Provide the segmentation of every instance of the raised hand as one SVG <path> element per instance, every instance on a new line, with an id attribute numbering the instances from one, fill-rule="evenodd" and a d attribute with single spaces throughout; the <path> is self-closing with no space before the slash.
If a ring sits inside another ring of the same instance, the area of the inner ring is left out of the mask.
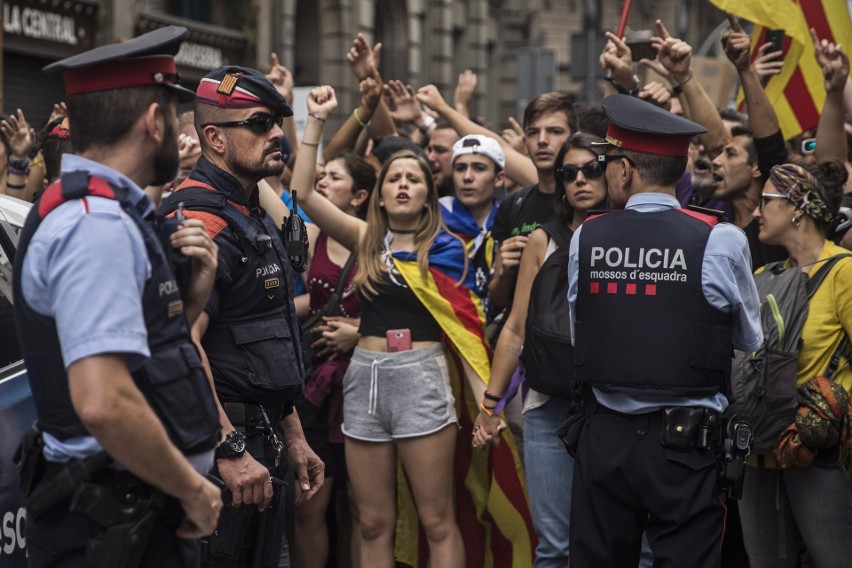
<path id="1" fill-rule="evenodd" d="M 469 117 L 469 104 L 474 94 L 477 83 L 477 75 L 472 71 L 468 69 L 459 74 L 458 81 L 454 93 L 454 105 L 457 110 Z"/>
<path id="2" fill-rule="evenodd" d="M 849 73 L 850 66 L 848 57 L 843 51 L 840 44 L 835 44 L 824 39 L 820 40 L 815 30 L 811 27 L 810 31 L 815 48 L 815 55 L 817 63 L 820 65 L 825 81 L 825 88 L 827 92 L 831 92 L 842 91 L 846 84 Z"/>
<path id="3" fill-rule="evenodd" d="M 359 33 L 353 41 L 353 44 L 346 57 L 356 78 L 361 81 L 377 72 L 379 67 L 382 44 L 378 43 L 371 48 L 363 34 Z"/>
<path id="4" fill-rule="evenodd" d="M 398 80 L 391 80 L 384 85 L 382 94 L 386 105 L 389 109 L 394 120 L 401 123 L 413 122 L 421 118 L 423 114 L 420 103 L 415 96 L 414 88 L 410 85 L 406 85 Z"/>
<path id="5" fill-rule="evenodd" d="M 732 29 L 722 34 L 721 41 L 727 57 L 732 62 L 739 72 L 747 70 L 750 64 L 750 37 L 744 31 L 736 17 L 731 14 L 726 14 Z"/>
<path id="6" fill-rule="evenodd" d="M 642 90 L 637 94 L 638 98 L 642 99 L 668 111 L 671 110 L 671 93 L 667 87 L 656 81 L 651 81 L 643 86 Z"/>
<path id="7" fill-rule="evenodd" d="M 523 129 L 514 117 L 508 117 L 508 121 L 510 124 L 510 128 L 505 129 L 501 132 L 501 136 L 513 149 L 522 154 L 527 155 L 528 153 L 525 141 L 525 134 Z"/>
<path id="8" fill-rule="evenodd" d="M 689 44 L 677 38 L 673 38 L 661 20 L 657 19 L 655 24 L 660 35 L 652 38 L 651 43 L 658 53 L 658 59 L 661 64 L 673 78 L 677 81 L 682 77 L 686 76 L 690 71 L 692 48 Z"/>
<path id="9" fill-rule="evenodd" d="M 330 86 L 324 85 L 315 88 L 311 90 L 307 97 L 307 107 L 310 115 L 314 115 L 321 119 L 326 119 L 331 112 L 336 108 L 338 104 L 334 89 Z"/>
<path id="10" fill-rule="evenodd" d="M 600 63 L 603 69 L 610 71 L 614 80 L 624 87 L 628 89 L 632 88 L 635 84 L 632 62 L 632 53 L 629 47 L 623 40 L 608 30 L 605 34 L 608 40 L 599 58 Z"/>
<path id="11" fill-rule="evenodd" d="M 364 108 L 369 110 L 370 117 L 376 108 L 382 95 L 382 84 L 373 77 L 368 77 L 359 83 L 359 91 L 361 98 L 361 103 Z"/>
<path id="12" fill-rule="evenodd" d="M 272 51 L 271 56 L 271 68 L 266 77 L 286 100 L 288 104 L 292 105 L 293 101 L 294 78 L 292 74 L 287 68 L 280 64 L 279 59 L 276 53 Z"/>
<path id="13" fill-rule="evenodd" d="M 20 160 L 27 159 L 30 151 L 35 141 L 35 133 L 26 120 L 23 112 L 20 108 L 15 113 L 11 114 L 8 118 L 0 123 L 0 129 L 7 138 L 11 152 L 12 157 Z"/>
<path id="14" fill-rule="evenodd" d="M 752 63 L 752 67 L 760 82 L 764 87 L 773 76 L 780 74 L 784 61 L 779 58 L 783 55 L 783 51 L 769 51 L 773 44 L 771 43 L 766 43 L 758 48 L 758 55 Z"/>
<path id="15" fill-rule="evenodd" d="M 447 103 L 436 86 L 432 84 L 422 87 L 417 90 L 416 97 L 419 101 L 434 111 L 439 112 L 440 114 L 442 108 L 446 107 Z"/>
<path id="16" fill-rule="evenodd" d="M 47 123 L 50 123 L 57 119 L 61 117 L 66 117 L 68 113 L 67 110 L 67 106 L 65 102 L 61 102 L 53 104 L 53 109 Z"/>

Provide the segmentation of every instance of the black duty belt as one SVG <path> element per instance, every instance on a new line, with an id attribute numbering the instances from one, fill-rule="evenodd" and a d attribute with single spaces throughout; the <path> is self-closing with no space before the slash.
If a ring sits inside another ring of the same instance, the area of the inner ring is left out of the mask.
<path id="1" fill-rule="evenodd" d="M 282 404 L 270 405 L 260 405 L 252 403 L 232 402 L 222 402 L 222 406 L 228 418 L 236 429 L 244 433 L 265 429 L 268 421 L 271 426 L 278 424 L 283 417 L 284 408 Z"/>

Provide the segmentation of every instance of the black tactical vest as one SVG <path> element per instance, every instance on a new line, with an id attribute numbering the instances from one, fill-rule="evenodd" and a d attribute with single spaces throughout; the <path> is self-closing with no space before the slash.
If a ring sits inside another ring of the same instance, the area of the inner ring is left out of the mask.
<path id="1" fill-rule="evenodd" d="M 259 207 L 248 208 L 230 201 L 226 193 L 196 179 L 188 179 L 161 205 L 160 212 L 164 214 L 172 213 L 182 202 L 187 211 L 207 211 L 226 221 L 240 248 L 239 258 L 230 259 L 227 290 L 218 290 L 218 312 L 211 322 L 202 340 L 202 345 L 210 362 L 217 391 L 222 401 L 280 404 L 290 407 L 304 387 L 304 376 L 299 326 L 292 297 L 296 276 L 289 263 L 280 234 L 269 216 Z M 224 248 L 220 246 L 219 253 L 222 258 Z"/>
<path id="2" fill-rule="evenodd" d="M 664 396 L 708 396 L 724 390 L 730 372 L 732 352 L 732 316 L 712 307 L 703 294 L 701 281 L 704 251 L 711 231 L 716 222 L 714 217 L 680 209 L 642 213 L 628 210 L 613 212 L 586 220 L 580 233 L 578 293 L 576 304 L 575 357 L 579 379 L 608 392 L 629 394 L 636 393 Z"/>
<path id="3" fill-rule="evenodd" d="M 163 248 L 168 239 L 157 218 L 146 219 L 128 199 L 125 188 L 116 188 L 99 178 L 91 177 L 84 171 L 62 174 L 61 180 L 48 188 L 31 210 L 20 236 L 13 280 L 16 320 L 22 350 L 41 429 L 61 440 L 89 434 L 73 408 L 55 320 L 37 313 L 26 304 L 21 287 L 23 263 L 30 240 L 43 219 L 54 209 L 66 201 L 92 196 L 115 199 L 138 227 L 144 241 L 152 274 L 146 281 L 141 299 L 151 356 L 130 375 L 166 429 L 172 442 L 186 455 L 214 449 L 218 442 L 220 429 L 217 409 L 197 349 L 191 341 L 179 290 Z"/>

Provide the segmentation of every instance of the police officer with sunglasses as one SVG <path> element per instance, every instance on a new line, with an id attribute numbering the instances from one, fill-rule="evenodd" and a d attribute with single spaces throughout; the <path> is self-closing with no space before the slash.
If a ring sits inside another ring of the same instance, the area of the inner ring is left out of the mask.
<path id="1" fill-rule="evenodd" d="M 196 92 L 196 123 L 202 154 L 190 175 L 164 203 L 161 209 L 202 220 L 219 248 L 219 263 L 214 288 L 204 311 L 191 330 L 205 357 L 205 366 L 215 387 L 222 431 L 214 472 L 223 482 L 225 506 L 216 532 L 204 541 L 202 563 L 209 567 L 258 566 L 277 568 L 284 534 L 283 478 L 288 463 L 294 469 L 298 501 L 311 498 L 324 484 L 324 465 L 307 444 L 293 403 L 303 389 L 304 374 L 299 327 L 292 298 L 296 275 L 280 230 L 259 205 L 257 183 L 265 177 L 280 175 L 284 167 L 282 157 L 283 119 L 294 114 L 283 97 L 261 73 L 252 69 L 231 66 L 216 69 L 203 78 Z"/>

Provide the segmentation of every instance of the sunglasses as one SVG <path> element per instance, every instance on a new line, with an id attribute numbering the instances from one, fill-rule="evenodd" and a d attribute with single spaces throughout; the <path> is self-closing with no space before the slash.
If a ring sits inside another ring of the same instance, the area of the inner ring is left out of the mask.
<path id="1" fill-rule="evenodd" d="M 815 138 L 806 138 L 801 143 L 801 153 L 805 155 L 813 154 L 815 152 L 816 142 Z"/>
<path id="2" fill-rule="evenodd" d="M 254 115 L 245 120 L 202 124 L 201 127 L 214 126 L 225 128 L 242 127 L 248 127 L 253 134 L 267 134 L 276 123 L 280 128 L 283 123 L 283 116 L 274 116 L 263 113 Z"/>
<path id="3" fill-rule="evenodd" d="M 580 171 L 586 179 L 598 179 L 604 174 L 604 170 L 598 161 L 589 161 L 581 166 L 571 165 L 565 165 L 555 169 L 556 178 L 565 183 L 570 183 L 575 181 Z"/>
<path id="4" fill-rule="evenodd" d="M 761 194 L 761 198 L 759 202 L 759 209 L 762 213 L 767 202 L 772 199 L 788 199 L 787 195 L 778 193 L 770 193 L 764 192 Z"/>

